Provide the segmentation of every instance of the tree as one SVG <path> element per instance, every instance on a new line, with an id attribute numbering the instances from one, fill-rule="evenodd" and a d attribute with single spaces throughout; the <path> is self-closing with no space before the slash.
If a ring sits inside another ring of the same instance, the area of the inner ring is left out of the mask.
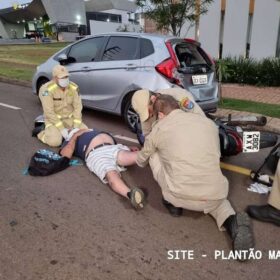
<path id="1" fill-rule="evenodd" d="M 188 21 L 192 24 L 198 19 L 200 15 L 207 13 L 209 5 L 215 0 L 136 0 L 136 4 L 141 8 L 145 16 L 150 19 L 155 21 L 158 30 L 165 30 L 170 32 L 176 36 L 180 36 L 181 30 L 183 25 Z"/>

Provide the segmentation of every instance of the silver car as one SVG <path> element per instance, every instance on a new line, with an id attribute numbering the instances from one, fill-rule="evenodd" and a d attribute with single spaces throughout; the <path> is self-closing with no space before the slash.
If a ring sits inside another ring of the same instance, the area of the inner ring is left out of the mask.
<path id="1" fill-rule="evenodd" d="M 44 63 L 38 66 L 32 82 L 33 93 L 37 95 L 41 86 L 52 78 L 52 68 L 59 63 L 66 66 L 69 71 L 71 80 L 79 85 L 83 106 L 123 116 L 129 127 L 133 130 L 137 116 L 131 106 L 131 97 L 136 90 L 144 88 L 154 91 L 161 89 L 173 87 L 182 87 L 191 92 L 199 105 L 207 112 L 212 112 L 216 110 L 219 97 L 218 86 L 215 76 L 215 66 L 212 60 L 201 47 L 198 42 L 188 39 L 183 39 L 171 36 L 165 36 L 153 34 L 120 32 L 90 36 L 69 45 L 51 57 Z"/>

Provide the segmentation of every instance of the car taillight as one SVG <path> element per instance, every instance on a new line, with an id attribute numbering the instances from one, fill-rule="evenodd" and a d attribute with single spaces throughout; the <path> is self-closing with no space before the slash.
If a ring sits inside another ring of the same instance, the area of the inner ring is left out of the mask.
<path id="1" fill-rule="evenodd" d="M 174 62 L 170 57 L 159 64 L 155 67 L 158 72 L 163 75 L 169 79 L 173 80 L 174 78 L 174 71 L 176 67 L 175 63 Z"/>
<path id="2" fill-rule="evenodd" d="M 171 82 L 176 82 L 174 83 L 180 84 L 180 82 L 179 80 L 175 78 L 174 73 L 176 70 L 178 66 L 178 64 L 175 52 L 173 50 L 172 46 L 170 42 L 167 42 L 165 43 L 171 57 L 163 61 L 155 67 L 158 72 L 168 78 Z"/>

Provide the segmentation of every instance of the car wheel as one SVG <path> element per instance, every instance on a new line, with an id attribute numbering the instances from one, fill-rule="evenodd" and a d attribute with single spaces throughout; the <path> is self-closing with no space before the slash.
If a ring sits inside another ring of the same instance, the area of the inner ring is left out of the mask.
<path id="1" fill-rule="evenodd" d="M 136 133 L 136 123 L 140 122 L 138 114 L 136 113 L 131 104 L 131 99 L 129 99 L 126 104 L 124 110 L 124 116 L 125 122 L 128 126 L 131 131 L 135 133 Z"/>
<path id="2" fill-rule="evenodd" d="M 40 91 L 41 86 L 50 81 L 46 78 L 40 78 L 37 83 L 37 96 L 39 93 L 39 89 Z"/>

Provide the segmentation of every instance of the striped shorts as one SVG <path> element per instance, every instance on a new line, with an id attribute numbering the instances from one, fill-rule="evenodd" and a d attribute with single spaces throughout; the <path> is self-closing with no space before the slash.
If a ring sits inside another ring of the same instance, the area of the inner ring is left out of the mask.
<path id="1" fill-rule="evenodd" d="M 117 156 L 119 151 L 124 150 L 129 151 L 128 147 L 121 144 L 118 144 L 114 145 L 110 145 L 101 147 L 97 149 L 92 150 L 88 155 L 86 159 L 86 164 L 90 171 L 94 173 L 105 185 L 109 182 L 106 179 L 106 173 L 114 170 L 118 172 L 119 173 L 126 170 L 126 168 L 122 167 L 117 164 Z"/>

